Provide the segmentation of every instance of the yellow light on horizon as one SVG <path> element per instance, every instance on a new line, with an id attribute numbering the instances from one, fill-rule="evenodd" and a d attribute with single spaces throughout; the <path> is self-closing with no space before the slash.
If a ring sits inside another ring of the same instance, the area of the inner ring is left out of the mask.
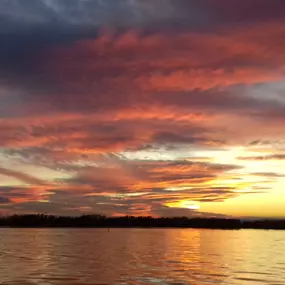
<path id="1" fill-rule="evenodd" d="M 194 205 L 190 205 L 186 208 L 193 210 L 199 210 L 200 209 L 200 205 L 196 205 L 198 204 Z"/>
<path id="2" fill-rule="evenodd" d="M 200 205 L 195 202 L 187 200 L 185 201 L 177 201 L 168 203 L 165 205 L 171 208 L 181 208 L 194 210 L 198 210 L 200 209 Z"/>

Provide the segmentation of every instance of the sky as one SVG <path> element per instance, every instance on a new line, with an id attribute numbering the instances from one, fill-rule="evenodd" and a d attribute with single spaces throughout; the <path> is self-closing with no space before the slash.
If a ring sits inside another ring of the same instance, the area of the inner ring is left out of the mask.
<path id="1" fill-rule="evenodd" d="M 0 0 L 0 214 L 25 213 L 44 213 L 60 215 L 79 215 L 89 213 L 98 213 L 110 216 L 127 215 L 227 217 L 285 217 L 285 61 L 285 0 L 214 0 L 20 0 Z"/>

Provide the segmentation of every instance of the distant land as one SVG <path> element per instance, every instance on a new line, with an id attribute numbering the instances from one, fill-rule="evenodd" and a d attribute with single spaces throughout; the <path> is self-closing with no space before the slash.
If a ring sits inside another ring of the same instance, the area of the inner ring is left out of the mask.
<path id="1" fill-rule="evenodd" d="M 0 227 L 31 228 L 53 228 L 66 227 L 70 228 L 74 227 L 81 228 L 196 228 L 219 229 L 231 229 L 235 230 L 242 229 L 264 229 L 285 230 L 285 220 L 247 220 L 220 218 L 207 218 L 167 217 L 156 218 L 148 216 L 144 216 L 136 217 L 132 216 L 116 217 L 109 217 L 102 215 L 84 215 L 76 217 L 47 215 L 43 214 L 27 214 L 25 215 L 20 215 L 4 216 L 0 217 Z"/>

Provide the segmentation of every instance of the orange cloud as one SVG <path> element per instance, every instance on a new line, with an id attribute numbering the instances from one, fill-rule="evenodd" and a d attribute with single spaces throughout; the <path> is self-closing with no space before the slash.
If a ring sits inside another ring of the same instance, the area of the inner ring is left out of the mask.
<path id="1" fill-rule="evenodd" d="M 98 39 L 81 41 L 73 46 L 56 50 L 52 55 L 56 60 L 51 59 L 50 68 L 56 72 L 56 76 L 63 84 L 67 84 L 74 88 L 85 86 L 92 89 L 113 85 L 113 89 L 120 89 L 127 85 L 132 92 L 138 92 L 137 88 L 143 92 L 151 90 L 164 91 L 189 91 L 197 89 L 206 90 L 220 86 L 225 87 L 240 84 L 251 84 L 269 82 L 281 80 L 284 74 L 284 66 L 282 60 L 284 51 L 278 43 L 279 39 L 283 37 L 285 33 L 282 22 L 249 26 L 245 28 L 230 29 L 217 33 L 198 33 L 158 34 L 143 35 L 136 31 L 132 31 L 119 36 L 103 33 Z"/>
<path id="2" fill-rule="evenodd" d="M 247 27 L 210 30 L 204 33 L 186 31 L 172 32 L 140 32 L 133 30 L 123 33 L 110 34 L 103 32 L 95 39 L 83 40 L 45 50 L 45 56 L 41 64 L 45 84 L 39 84 L 41 88 L 24 89 L 23 93 L 11 89 L 11 96 L 0 94 L 10 109 L 9 117 L 6 113 L 0 119 L 0 138 L 3 156 L 28 164 L 45 166 L 57 171 L 66 171 L 70 177 L 51 182 L 44 182 L 34 176 L 2 168 L 0 173 L 14 178 L 32 186 L 18 189 L 4 186 L 7 192 L 2 198 L 2 204 L 16 204 L 22 211 L 42 209 L 59 212 L 95 210 L 110 214 L 117 213 L 152 214 L 164 212 L 169 205 L 183 205 L 183 201 L 213 202 L 226 200 L 247 193 L 260 193 L 256 187 L 269 181 L 272 175 L 264 175 L 263 180 L 245 181 L 239 165 L 219 163 L 214 163 L 208 152 L 227 149 L 231 145 L 243 145 L 260 138 L 276 139 L 280 137 L 280 127 L 272 117 L 282 117 L 285 111 L 284 106 L 277 94 L 254 96 L 252 90 L 260 84 L 274 84 L 283 79 L 285 68 L 283 57 L 284 51 L 281 39 L 285 36 L 284 22 L 251 24 Z M 242 160 L 258 159 L 269 160 L 258 156 Z M 273 154 L 270 159 L 282 159 Z"/>

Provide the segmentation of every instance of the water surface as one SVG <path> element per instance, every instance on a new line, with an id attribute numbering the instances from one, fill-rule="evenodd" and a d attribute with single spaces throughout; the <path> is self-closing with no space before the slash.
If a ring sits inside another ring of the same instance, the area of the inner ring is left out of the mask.
<path id="1" fill-rule="evenodd" d="M 211 284 L 249 284 L 285 284 L 285 231 L 240 230 L 234 231 L 187 229 L 113 229 L 109 232 L 105 229 L 0 229 L 0 284 L 26 285 L 31 284 L 53 285 L 120 284 L 192 284 L 196 285 Z"/>

